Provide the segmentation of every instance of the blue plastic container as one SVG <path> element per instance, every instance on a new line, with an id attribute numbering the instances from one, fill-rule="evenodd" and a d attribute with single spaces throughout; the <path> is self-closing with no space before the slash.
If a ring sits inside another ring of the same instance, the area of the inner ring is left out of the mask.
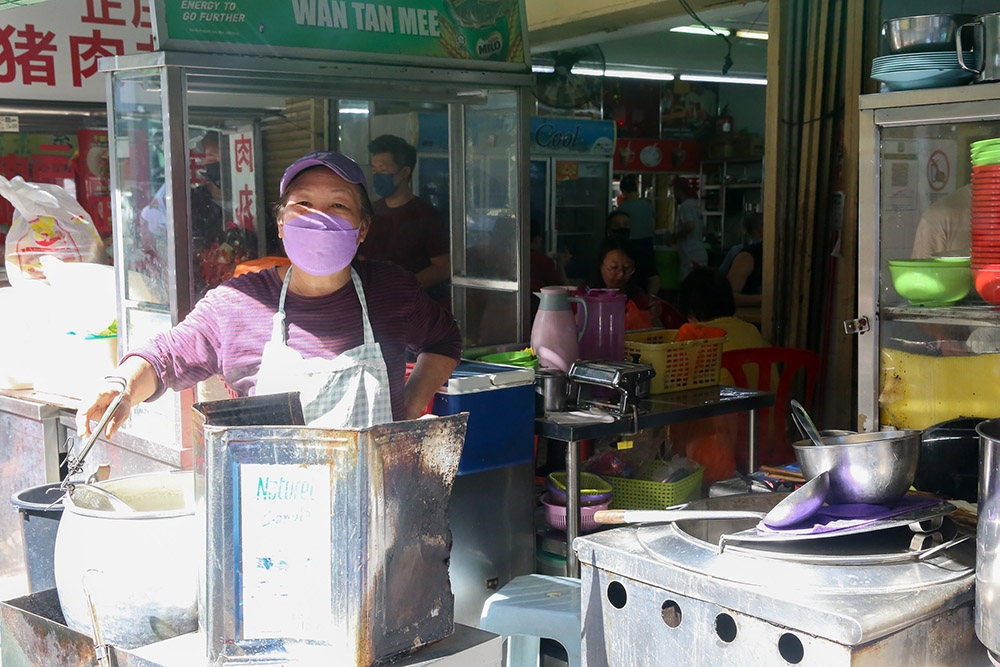
<path id="1" fill-rule="evenodd" d="M 499 364 L 463 361 L 458 366 L 443 389 L 436 394 L 433 403 L 433 413 L 440 416 L 468 412 L 469 416 L 466 439 L 458 470 L 459 476 L 534 461 L 534 370 Z"/>

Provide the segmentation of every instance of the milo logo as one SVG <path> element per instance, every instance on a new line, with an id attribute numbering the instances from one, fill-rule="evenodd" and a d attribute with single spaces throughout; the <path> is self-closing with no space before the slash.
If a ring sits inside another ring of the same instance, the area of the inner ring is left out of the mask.
<path id="1" fill-rule="evenodd" d="M 476 41 L 476 55 L 482 58 L 487 58 L 500 53 L 503 51 L 503 38 L 499 32 L 496 31 Z"/>

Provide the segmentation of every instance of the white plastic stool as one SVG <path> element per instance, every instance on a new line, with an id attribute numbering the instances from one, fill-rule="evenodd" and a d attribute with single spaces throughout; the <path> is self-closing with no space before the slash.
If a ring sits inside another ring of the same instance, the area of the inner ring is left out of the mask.
<path id="1" fill-rule="evenodd" d="M 480 628 L 504 636 L 507 640 L 507 667 L 536 667 L 539 662 L 540 639 L 544 637 L 559 642 L 567 652 L 569 667 L 581 667 L 581 588 L 579 579 L 566 577 L 532 574 L 516 577 L 486 600 L 481 616 Z"/>

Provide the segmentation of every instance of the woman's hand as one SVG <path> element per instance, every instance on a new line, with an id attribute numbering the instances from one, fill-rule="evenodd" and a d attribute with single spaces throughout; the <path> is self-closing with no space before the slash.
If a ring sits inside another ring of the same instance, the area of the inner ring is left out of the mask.
<path id="1" fill-rule="evenodd" d="M 76 416 L 77 436 L 85 439 L 91 435 L 91 421 L 99 422 L 119 393 L 123 394 L 121 402 L 105 426 L 103 437 L 110 438 L 129 417 L 132 406 L 145 400 L 154 393 L 157 387 L 158 379 L 152 366 L 140 357 L 130 357 L 117 368 L 118 375 L 108 376 L 96 386 L 92 395 L 81 400 Z"/>

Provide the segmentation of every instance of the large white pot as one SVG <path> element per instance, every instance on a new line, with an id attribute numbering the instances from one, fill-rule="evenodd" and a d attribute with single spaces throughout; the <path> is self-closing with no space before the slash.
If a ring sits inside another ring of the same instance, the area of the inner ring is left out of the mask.
<path id="1" fill-rule="evenodd" d="M 194 510 L 194 473 L 177 471 L 145 474 L 108 480 L 98 484 L 121 498 L 134 508 L 134 513 L 87 509 L 75 503 L 67 496 L 55 543 L 54 564 L 56 586 L 67 627 L 92 636 L 91 603 L 104 641 L 127 650 L 197 630 L 198 571 L 203 567 L 203 528 L 199 531 Z"/>

